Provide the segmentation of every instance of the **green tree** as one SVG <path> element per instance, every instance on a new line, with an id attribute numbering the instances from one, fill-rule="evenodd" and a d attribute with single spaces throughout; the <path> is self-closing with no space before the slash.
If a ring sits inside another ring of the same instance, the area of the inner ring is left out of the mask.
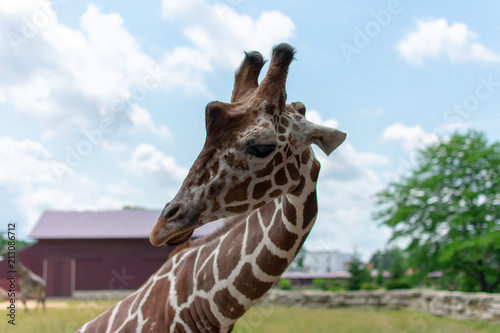
<path id="1" fill-rule="evenodd" d="M 122 210 L 145 210 L 147 209 L 142 206 L 134 205 L 124 205 L 122 208 Z"/>
<path id="2" fill-rule="evenodd" d="M 0 256 L 4 255 L 7 251 L 8 250 L 7 248 L 9 241 L 8 237 L 7 236 L 0 233 Z M 17 240 L 16 238 L 15 245 L 15 250 L 17 251 L 31 244 L 32 243 L 22 240 Z"/>
<path id="3" fill-rule="evenodd" d="M 297 254 L 294 260 L 295 260 L 298 270 L 301 271 L 304 269 L 304 264 L 305 258 L 307 255 L 307 251 L 305 248 L 301 248 Z"/>
<path id="4" fill-rule="evenodd" d="M 402 251 L 398 248 L 394 248 L 387 251 L 386 253 L 389 253 L 391 258 L 389 270 L 390 276 L 389 280 L 387 284 L 387 289 L 401 289 L 410 288 L 411 286 L 409 282 L 406 278 L 406 273 L 408 266 Z"/>
<path id="5" fill-rule="evenodd" d="M 480 291 L 493 292 L 498 289 L 500 282 L 500 143 L 489 144 L 484 135 L 476 131 L 471 131 L 464 135 L 455 134 L 448 140 L 443 140 L 419 152 L 416 165 L 409 175 L 404 176 L 397 182 L 391 183 L 388 188 L 377 195 L 379 211 L 373 215 L 382 224 L 392 228 L 392 240 L 403 239 L 410 241 L 407 248 L 413 267 L 418 267 L 420 274 L 440 270 L 444 272 L 464 276 L 475 281 Z"/>
<path id="6" fill-rule="evenodd" d="M 384 270 L 382 269 L 382 265 L 379 265 L 377 271 L 376 280 L 375 278 L 375 283 L 380 286 L 383 286 L 384 284 Z"/>
<path id="7" fill-rule="evenodd" d="M 347 282 L 348 288 L 350 290 L 359 290 L 364 283 L 371 281 L 371 277 L 370 273 L 367 268 L 362 262 L 358 253 L 355 253 L 352 258 L 351 262 L 349 264 L 348 271 L 351 275 Z"/>
<path id="8" fill-rule="evenodd" d="M 395 260 L 394 257 L 400 257 L 402 254 L 402 250 L 396 247 L 392 247 L 384 250 L 377 250 L 371 257 L 369 262 L 373 263 L 373 268 L 379 270 L 380 266 L 382 270 L 390 270 L 393 261 Z"/>

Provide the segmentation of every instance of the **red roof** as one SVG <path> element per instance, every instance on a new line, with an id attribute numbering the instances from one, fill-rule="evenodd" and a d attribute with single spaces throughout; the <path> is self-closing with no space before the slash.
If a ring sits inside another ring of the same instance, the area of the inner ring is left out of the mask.
<path id="1" fill-rule="evenodd" d="M 87 211 L 83 212 L 69 211 L 65 212 L 59 211 L 48 211 L 44 212 L 30 234 L 30 237 L 37 239 L 93 239 L 126 238 L 148 238 L 157 220 L 161 213 L 159 210 L 122 210 L 120 211 Z M 223 220 L 217 220 L 201 227 L 195 230 L 192 237 L 201 237 L 211 233 L 217 229 L 223 224 Z"/>

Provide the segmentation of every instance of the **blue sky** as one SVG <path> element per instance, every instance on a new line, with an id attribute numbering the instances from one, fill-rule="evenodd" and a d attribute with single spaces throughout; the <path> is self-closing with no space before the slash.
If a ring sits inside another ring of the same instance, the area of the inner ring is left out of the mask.
<path id="1" fill-rule="evenodd" d="M 127 204 L 160 210 L 173 196 L 204 143 L 204 107 L 211 100 L 230 101 L 234 71 L 242 59 L 243 51 L 258 50 L 269 60 L 272 45 L 286 41 L 297 49 L 296 60 L 292 63 L 287 83 L 288 101 L 301 101 L 307 106 L 309 120 L 336 127 L 348 133 L 348 140 L 328 158 L 316 150 L 322 166 L 318 188 L 320 212 L 315 226 L 305 246 L 309 249 L 359 250 L 365 257 L 386 245 L 390 232 L 373 221 L 374 194 L 411 168 L 418 149 L 452 133 L 472 128 L 484 131 L 492 142 L 500 140 L 500 3 L 495 1 L 467 2 L 445 1 L 326 1 L 172 0 L 143 2 L 54 0 L 50 1 L 1 1 L 0 10 L 0 214 L 4 230 L 9 221 L 18 221 L 18 237 L 25 238 L 44 210 L 89 210 L 118 209 Z"/>

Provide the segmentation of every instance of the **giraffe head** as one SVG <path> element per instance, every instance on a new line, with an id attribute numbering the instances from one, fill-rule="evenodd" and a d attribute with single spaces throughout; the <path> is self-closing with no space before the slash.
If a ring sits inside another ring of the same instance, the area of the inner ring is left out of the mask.
<path id="1" fill-rule="evenodd" d="M 164 208 L 150 236 L 151 244 L 158 246 L 165 243 L 172 245 L 180 244 L 189 239 L 194 229 L 219 218 L 245 213 L 258 208 L 283 195 L 296 192 L 304 185 L 305 180 L 302 174 L 307 173 L 314 167 L 319 171 L 319 164 L 313 157 L 310 147 L 312 143 L 316 144 L 328 155 L 344 141 L 346 134 L 334 129 L 314 124 L 305 119 L 305 106 L 299 102 L 286 104 L 285 83 L 289 66 L 294 56 L 295 50 L 288 44 L 279 44 L 273 50 L 271 62 L 267 74 L 259 86 L 258 77 L 264 64 L 263 56 L 257 52 L 246 53 L 243 61 L 236 73 L 231 103 L 211 102 L 206 106 L 206 141 L 202 151 L 194 163 L 176 196 Z"/>

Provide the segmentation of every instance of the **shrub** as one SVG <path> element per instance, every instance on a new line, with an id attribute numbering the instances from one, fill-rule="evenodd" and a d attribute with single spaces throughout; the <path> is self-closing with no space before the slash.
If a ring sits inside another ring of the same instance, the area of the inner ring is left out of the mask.
<path id="1" fill-rule="evenodd" d="M 285 290 L 291 290 L 292 288 L 292 283 L 290 279 L 282 278 L 278 281 L 278 286 L 277 284 L 278 289 Z"/>
<path id="2" fill-rule="evenodd" d="M 386 289 L 390 290 L 397 289 L 411 289 L 411 284 L 408 280 L 404 278 L 402 278 L 395 280 L 391 281 L 386 284 Z"/>
<path id="3" fill-rule="evenodd" d="M 340 291 L 345 290 L 345 283 L 337 279 L 318 278 L 314 279 L 313 279 L 312 283 L 315 287 L 324 291 Z"/>
<path id="4" fill-rule="evenodd" d="M 370 282 L 363 282 L 361 285 L 360 290 L 375 290 L 380 288 L 374 283 Z"/>

